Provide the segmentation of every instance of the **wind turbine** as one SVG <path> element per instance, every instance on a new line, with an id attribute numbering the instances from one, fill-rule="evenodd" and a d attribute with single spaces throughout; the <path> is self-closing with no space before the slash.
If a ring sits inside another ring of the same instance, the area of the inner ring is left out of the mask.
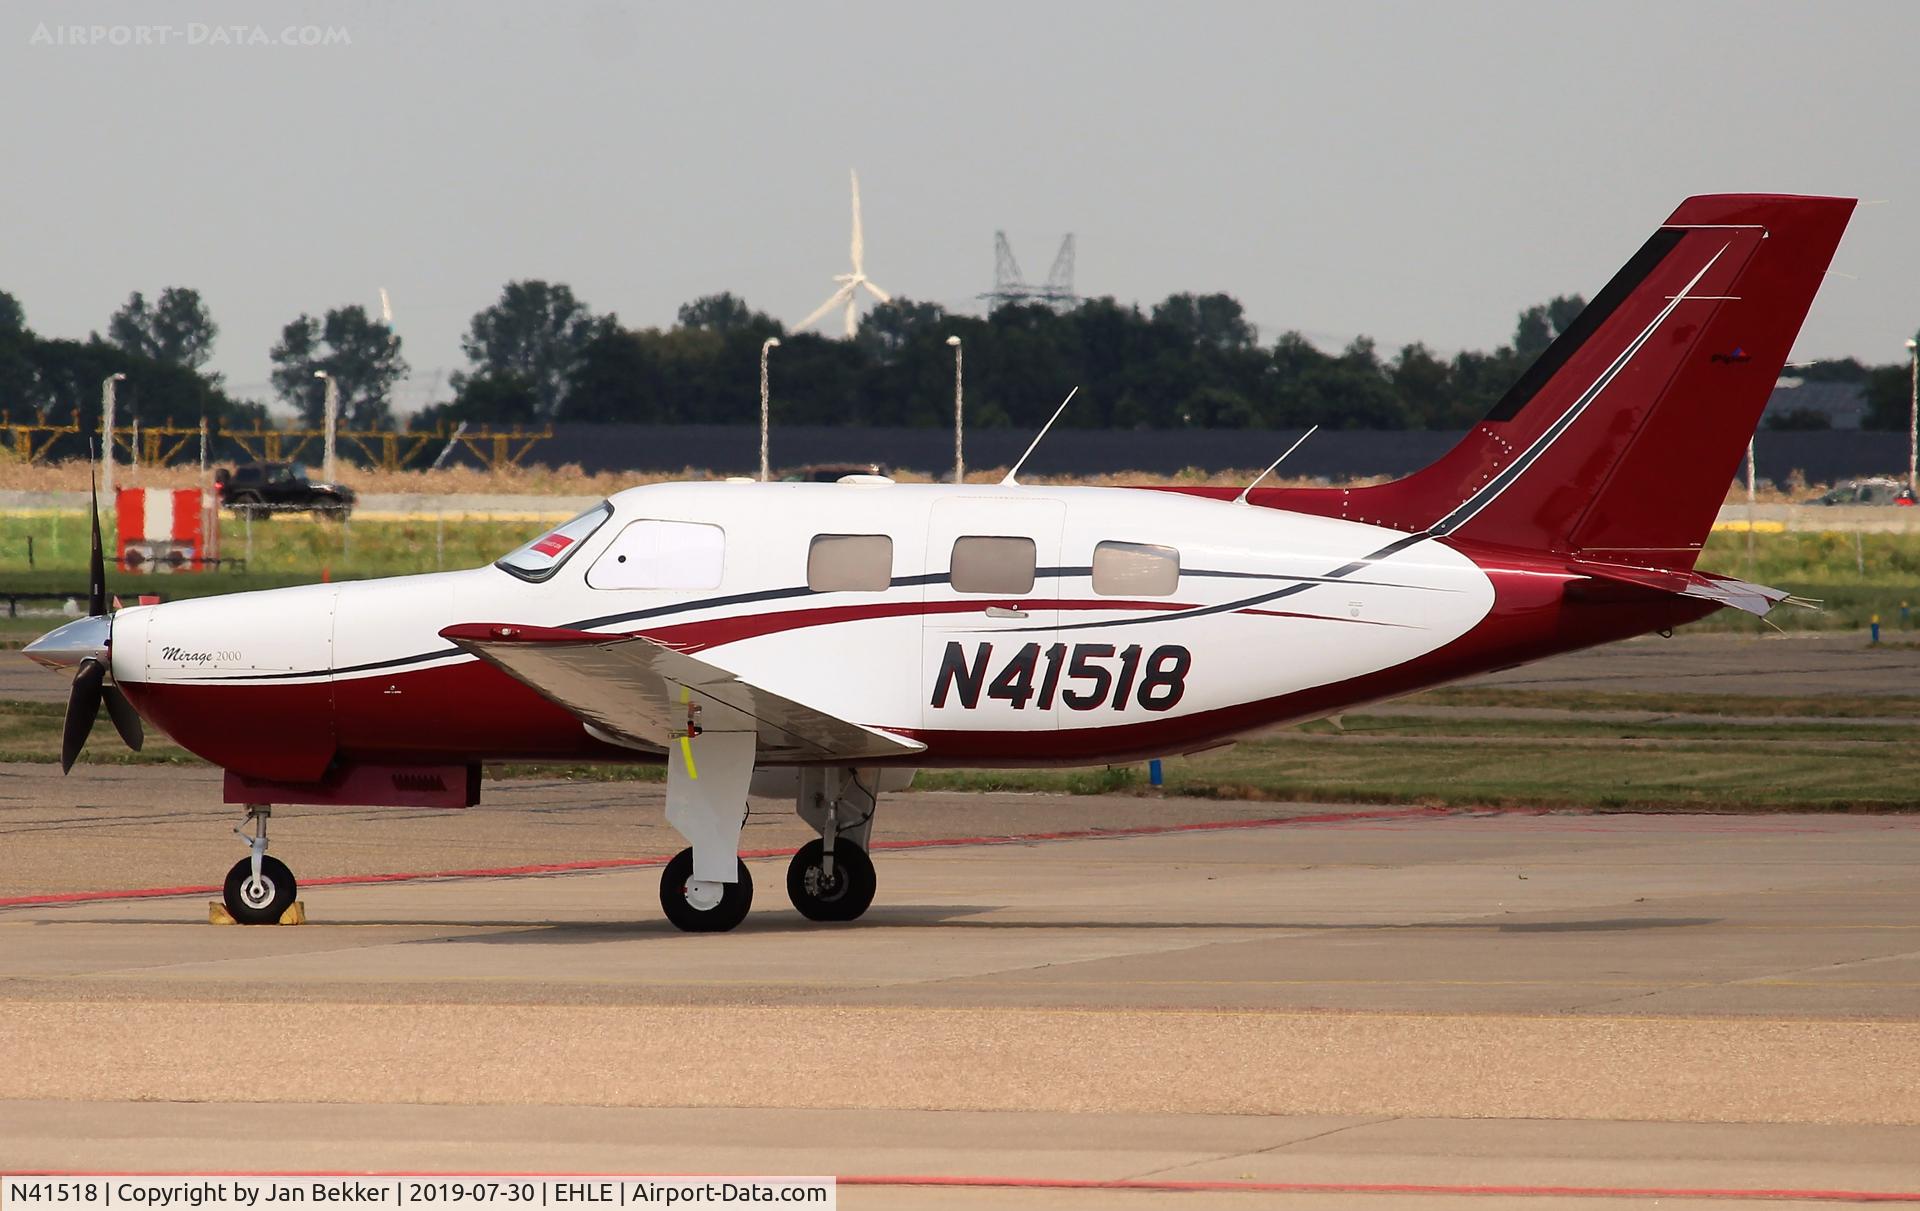
<path id="1" fill-rule="evenodd" d="M 850 170 L 852 199 L 851 273 L 836 275 L 834 279 L 841 284 L 819 307 L 796 326 L 795 332 L 808 328 L 837 306 L 845 306 L 845 332 L 848 337 L 856 335 L 858 320 L 858 291 L 863 288 L 880 302 L 890 302 L 891 296 L 868 278 L 863 269 L 864 246 L 857 173 Z"/>

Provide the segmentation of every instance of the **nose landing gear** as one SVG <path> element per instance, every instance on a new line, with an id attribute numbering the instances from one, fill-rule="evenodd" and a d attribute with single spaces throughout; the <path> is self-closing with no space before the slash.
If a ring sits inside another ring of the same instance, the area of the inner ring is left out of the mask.
<path id="1" fill-rule="evenodd" d="M 223 903 L 229 915 L 239 924 L 275 924 L 295 902 L 298 888 L 293 874 L 284 863 L 265 854 L 268 844 L 267 830 L 271 809 L 266 804 L 248 804 L 245 821 L 234 830 L 249 847 L 249 856 L 236 863 L 227 874 L 223 889 Z M 255 831 L 249 836 L 244 830 L 251 823 Z"/>

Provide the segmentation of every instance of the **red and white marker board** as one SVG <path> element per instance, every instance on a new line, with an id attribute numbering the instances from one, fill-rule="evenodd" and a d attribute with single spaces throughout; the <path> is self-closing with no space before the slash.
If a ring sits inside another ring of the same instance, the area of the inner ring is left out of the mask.
<path id="1" fill-rule="evenodd" d="M 198 489 L 151 489 L 127 488 L 116 491 L 118 549 L 117 564 L 122 571 L 140 573 L 153 572 L 166 573 L 203 570 L 207 556 L 206 541 L 207 518 L 211 505 L 208 494 Z"/>

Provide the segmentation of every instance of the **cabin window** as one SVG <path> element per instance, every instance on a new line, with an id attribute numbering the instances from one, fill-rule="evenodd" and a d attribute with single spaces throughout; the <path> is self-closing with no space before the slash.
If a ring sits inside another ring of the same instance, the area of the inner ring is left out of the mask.
<path id="1" fill-rule="evenodd" d="M 720 586 L 724 566 L 725 536 L 720 526 L 676 521 L 643 520 L 630 523 L 608 546 L 588 571 L 587 583 L 601 589 L 705 589 Z"/>
<path id="2" fill-rule="evenodd" d="M 1036 564 L 1036 544 L 1030 537 L 966 536 L 955 540 L 951 560 L 951 583 L 955 592 L 1004 595 L 1025 595 L 1034 587 Z"/>
<path id="3" fill-rule="evenodd" d="M 1133 597 L 1171 595 L 1177 590 L 1180 566 L 1178 550 L 1170 547 L 1118 541 L 1102 541 L 1095 546 L 1092 564 L 1092 588 L 1097 595 Z"/>
<path id="4" fill-rule="evenodd" d="M 821 534 L 813 538 L 808 551 L 807 579 L 809 589 L 815 592 L 853 591 L 883 591 L 891 585 L 893 545 L 888 535 Z"/>
<path id="5" fill-rule="evenodd" d="M 524 580 L 536 582 L 547 580 L 612 514 L 611 504 L 603 503 L 511 552 L 496 562 L 496 566 Z"/>

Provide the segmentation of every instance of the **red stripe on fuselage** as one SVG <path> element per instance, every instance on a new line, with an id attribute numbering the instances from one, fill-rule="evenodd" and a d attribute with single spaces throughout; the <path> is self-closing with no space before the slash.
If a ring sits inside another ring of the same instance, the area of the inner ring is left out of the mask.
<path id="1" fill-rule="evenodd" d="M 900 601 L 733 615 L 628 632 L 593 632 L 512 624 L 461 624 L 442 631 L 443 637 L 528 643 L 601 643 L 635 635 L 688 655 L 742 641 L 819 626 L 915 615 L 983 613 L 986 609 L 1083 611 L 1137 611 L 1161 614 L 1212 608 L 1199 603 L 1113 598 L 1065 599 L 1006 599 L 1000 600 Z M 1276 617 L 1378 626 L 1402 625 L 1331 615 L 1247 608 L 1232 611 L 1251 616 Z M 1135 619 L 1113 619 L 1111 625 L 1123 626 Z M 1024 633 L 1040 633 L 1045 628 L 1023 628 Z"/>
<path id="2" fill-rule="evenodd" d="M 982 613 L 989 608 L 1074 611 L 1126 610 L 1167 612 L 1201 608 L 1193 603 L 1112 598 L 1079 599 L 1011 598 L 1003 600 L 902 601 L 738 615 L 692 622 L 636 632 L 650 640 L 688 654 L 741 641 L 811 627 L 900 616 L 967 613 Z M 1114 625 L 1123 625 L 1128 620 L 1115 620 Z"/>

